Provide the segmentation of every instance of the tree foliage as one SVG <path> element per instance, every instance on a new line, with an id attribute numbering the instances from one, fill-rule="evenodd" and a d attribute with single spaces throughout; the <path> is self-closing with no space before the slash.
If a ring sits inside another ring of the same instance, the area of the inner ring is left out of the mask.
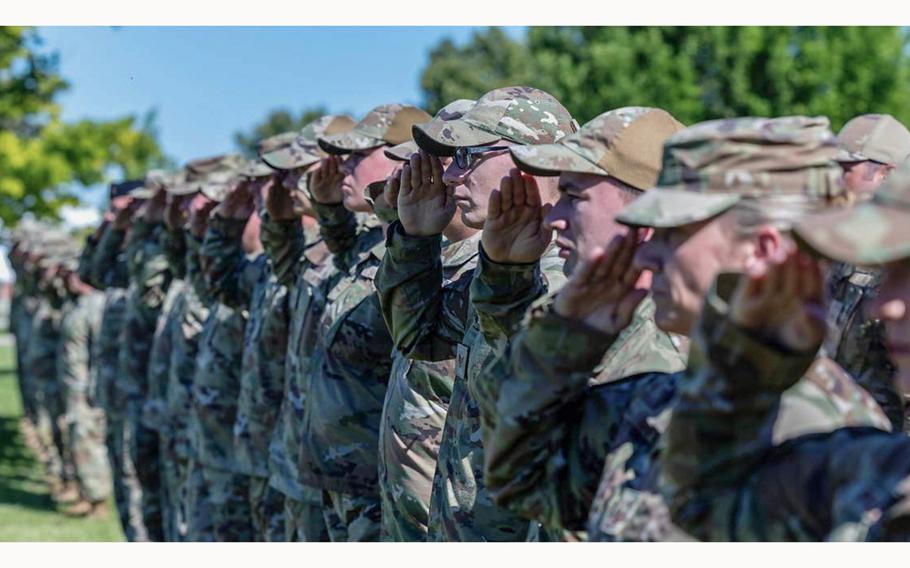
<path id="1" fill-rule="evenodd" d="M 133 116 L 104 121 L 84 120 L 66 123 L 60 120 L 60 108 L 55 99 L 70 86 L 58 73 L 58 55 L 43 52 L 40 38 L 33 29 L 19 27 L 0 27 L 0 220 L 11 225 L 27 211 L 39 217 L 58 218 L 61 206 L 79 203 L 79 187 L 121 178 L 141 176 L 147 169 L 164 163 L 154 127 L 154 113 L 148 113 L 141 122 Z"/>
<path id="2" fill-rule="evenodd" d="M 277 109 L 270 111 L 263 121 L 255 125 L 247 132 L 235 132 L 234 137 L 235 146 L 247 157 L 255 157 L 257 153 L 257 146 L 259 141 L 265 138 L 290 131 L 296 131 L 311 122 L 328 113 L 323 106 L 311 108 L 307 108 L 295 115 L 292 111 L 285 109 Z"/>
<path id="3" fill-rule="evenodd" d="M 720 117 L 804 114 L 829 116 L 835 130 L 854 115 L 870 112 L 888 112 L 910 125 L 910 61 L 907 54 L 908 34 L 896 27 L 752 27 L 556 27 L 530 28 L 523 43 L 510 40 L 495 28 L 474 36 L 468 44 L 459 47 L 446 39 L 432 50 L 429 65 L 423 70 L 421 82 L 427 104 L 434 109 L 467 92 L 473 97 L 498 86 L 525 83 L 543 88 L 558 98 L 582 123 L 609 109 L 629 105 L 657 106 L 666 109 L 687 124 Z M 488 60 L 495 52 L 497 59 L 478 66 L 473 62 Z"/>

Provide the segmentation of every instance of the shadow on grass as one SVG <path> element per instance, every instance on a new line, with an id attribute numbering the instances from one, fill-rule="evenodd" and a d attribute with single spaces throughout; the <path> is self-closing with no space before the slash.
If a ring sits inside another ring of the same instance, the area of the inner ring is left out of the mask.
<path id="1" fill-rule="evenodd" d="M 55 511 L 55 506 L 45 487 L 40 465 L 36 463 L 30 452 L 23 442 L 19 432 L 17 419 L 8 417 L 0 417 L 0 466 L 0 503 L 14 505 L 44 511 Z"/>

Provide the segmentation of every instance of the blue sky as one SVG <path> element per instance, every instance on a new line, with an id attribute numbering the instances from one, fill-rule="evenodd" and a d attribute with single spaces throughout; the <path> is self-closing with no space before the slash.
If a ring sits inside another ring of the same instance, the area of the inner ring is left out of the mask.
<path id="1" fill-rule="evenodd" d="M 271 108 L 284 107 L 297 111 L 305 107 L 323 104 L 331 111 L 348 111 L 358 117 L 377 104 L 396 101 L 420 104 L 419 73 L 426 63 L 429 49 L 447 36 L 460 43 L 470 39 L 473 27 L 330 27 L 314 28 L 264 27 L 40 27 L 45 48 L 59 52 L 61 73 L 71 84 L 71 89 L 60 97 L 64 120 L 87 118 L 104 119 L 156 110 L 160 143 L 165 153 L 181 163 L 193 158 L 234 150 L 231 134 L 257 123 Z M 86 192 L 86 201 L 99 206 L 103 200 L 103 189 L 94 188 Z M 512 37 L 522 37 L 523 28 L 506 28 Z"/>

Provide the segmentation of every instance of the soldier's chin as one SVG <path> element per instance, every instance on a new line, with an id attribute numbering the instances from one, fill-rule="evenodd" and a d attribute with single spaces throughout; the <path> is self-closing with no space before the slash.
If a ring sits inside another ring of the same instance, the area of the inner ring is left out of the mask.
<path id="1" fill-rule="evenodd" d="M 458 207 L 459 211 L 460 211 L 463 224 L 468 227 L 473 229 L 482 230 L 484 226 L 485 218 L 482 214 L 475 209 L 466 209 L 462 207 L 468 203 L 466 202 L 459 202 Z"/>

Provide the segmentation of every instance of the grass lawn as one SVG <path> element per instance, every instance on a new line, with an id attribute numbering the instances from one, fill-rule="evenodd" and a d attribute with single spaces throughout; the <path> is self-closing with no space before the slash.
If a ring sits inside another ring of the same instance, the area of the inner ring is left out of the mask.
<path id="1" fill-rule="evenodd" d="M 43 468 L 24 444 L 18 429 L 18 421 L 22 413 L 16 378 L 14 348 L 11 342 L 4 341 L 0 346 L 0 541 L 124 541 L 123 535 L 116 517 L 116 509 L 111 499 L 108 518 L 95 520 L 70 518 L 62 514 L 51 499 L 43 478 Z"/>

